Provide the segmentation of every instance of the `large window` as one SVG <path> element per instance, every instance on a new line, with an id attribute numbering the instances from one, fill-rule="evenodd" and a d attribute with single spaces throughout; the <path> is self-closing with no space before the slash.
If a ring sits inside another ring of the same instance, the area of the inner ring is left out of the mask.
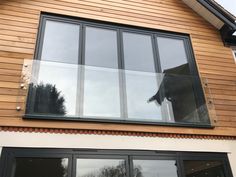
<path id="1" fill-rule="evenodd" d="M 120 25 L 113 25 L 87 21 L 79 19 L 73 19 L 58 17 L 47 15 L 42 15 L 38 41 L 38 46 L 36 52 L 36 60 L 33 60 L 33 71 L 32 73 L 26 115 L 25 117 L 32 118 L 54 118 L 91 121 L 100 120 L 106 121 L 160 123 L 193 125 L 210 125 L 209 117 L 195 63 L 188 35 L 173 34 L 144 29 L 137 29 Z"/>
<path id="2" fill-rule="evenodd" d="M 78 149 L 74 150 L 67 149 L 36 149 L 28 148 L 30 149 L 18 148 L 3 148 L 0 164 L 0 173 L 1 177 L 232 177 L 231 171 L 227 157 L 227 154 L 221 153 L 196 153 L 174 152 L 166 152 L 164 153 L 156 151 L 146 151 L 102 150 L 82 150 Z"/>

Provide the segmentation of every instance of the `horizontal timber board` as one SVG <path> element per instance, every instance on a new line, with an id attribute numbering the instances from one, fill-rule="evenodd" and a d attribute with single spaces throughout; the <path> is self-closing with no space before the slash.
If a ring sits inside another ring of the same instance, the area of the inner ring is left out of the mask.
<path id="1" fill-rule="evenodd" d="M 102 123 L 97 123 L 75 122 L 71 122 L 51 121 L 47 121 L 47 124 L 45 124 L 45 121 L 39 120 L 22 120 L 21 118 L 15 117 L 0 117 L 0 125 L 5 126 L 12 126 L 29 127 L 48 128 L 77 129 L 84 130 L 82 129 L 93 130 L 105 130 L 110 131 L 108 130 L 121 131 L 140 132 L 161 133 L 170 133 L 172 132 L 178 134 L 189 134 L 210 135 L 235 136 L 236 136 L 234 127 L 215 127 L 214 130 L 210 129 L 189 128 L 177 127 L 162 126 L 146 125 L 124 125 L 120 124 Z"/>
<path id="2" fill-rule="evenodd" d="M 1 88 L 0 86 L 0 95 L 7 95 L 18 96 L 20 92 L 21 91 L 17 88 Z M 3 108 L 0 104 L 0 108 L 2 109 Z"/>
<path id="3" fill-rule="evenodd" d="M 135 7 L 131 6 L 132 9 L 127 10 L 127 6 L 124 11 L 124 7 L 116 8 L 111 4 L 108 6 L 98 6 L 104 11 L 109 13 L 110 11 L 108 10 L 111 10 L 111 12 L 115 12 L 113 11 L 116 10 L 121 14 L 129 16 L 131 15 L 137 17 L 141 16 L 142 14 L 142 17 L 148 19 L 153 19 L 154 21 L 154 17 L 157 20 L 156 18 L 160 17 L 165 19 L 167 14 L 167 12 L 169 17 L 171 16 L 172 19 L 177 21 L 192 22 L 191 24 L 194 26 L 199 26 L 199 24 L 203 24 L 203 21 L 196 21 L 196 18 L 190 18 L 193 17 L 185 13 L 184 15 L 180 15 L 181 12 L 183 12 L 181 9 L 181 11 L 169 13 L 168 12 L 168 9 L 164 9 L 166 10 L 164 11 L 160 9 L 157 9 L 153 11 L 149 10 L 151 9 L 146 10 L 146 8 L 138 9 Z M 79 1 L 80 4 L 76 3 L 72 4 L 72 3 L 67 4 L 74 8 L 74 7 L 79 6 L 79 8 L 83 8 L 84 4 L 87 4 L 87 6 L 84 6 L 91 10 L 91 7 L 94 6 L 94 3 L 90 3 L 90 6 L 88 6 L 88 2 Z M 15 11 L 19 11 L 24 12 L 24 9 L 25 8 L 20 8 L 16 6 L 14 8 L 10 7 L 7 8 L 10 10 Z M 31 10 L 33 10 L 28 8 L 26 9 L 25 9 L 27 12 Z M 94 8 L 97 8 L 98 3 L 96 3 L 96 7 Z M 199 28 L 199 30 L 203 30 L 203 28 Z M 37 11 L 35 9 L 34 15 Z M 157 13 L 161 13 L 162 14 L 157 14 Z M 143 16 L 144 14 L 145 16 L 145 17 Z M 216 31 L 214 30 L 213 30 L 214 32 Z M 170 18 L 166 19 L 167 20 Z M 194 24 L 197 23 L 196 25 Z"/>
<path id="4" fill-rule="evenodd" d="M 63 7 L 58 4 L 58 2 L 57 0 L 54 4 L 53 2 L 55 1 L 46 2 L 34 1 L 33 4 L 37 4 L 37 7 L 40 8 L 44 8 L 43 11 L 47 11 L 57 13 L 62 13 L 62 14 L 69 11 L 70 15 L 69 13 L 68 15 L 78 16 L 79 14 L 83 15 L 82 11 L 85 14 L 95 15 L 96 13 L 96 16 L 91 18 L 97 18 L 95 17 L 100 15 L 98 13 L 104 14 L 100 16 L 102 16 L 106 17 L 110 19 L 116 19 L 116 18 L 125 20 L 128 19 L 135 21 L 139 21 L 141 22 L 143 18 L 137 18 L 133 17 L 128 18 L 125 14 L 123 18 L 122 19 L 122 15 L 119 13 L 116 14 L 118 15 L 108 12 L 110 13 L 105 13 L 104 10 L 102 12 L 101 9 L 96 7 L 95 9 L 91 10 L 81 9 L 81 7 L 79 5 L 75 10 L 75 6 L 70 4 L 64 5 Z M 199 32 L 198 33 L 199 29 L 194 31 L 191 26 L 188 29 L 195 33 L 199 35 L 203 35 L 205 33 L 203 32 Z M 211 34 L 217 32 L 214 30 L 212 30 L 208 32 L 210 33 L 206 33 L 207 35 L 205 36 L 213 35 L 212 37 L 216 35 Z M 175 24 L 176 25 L 171 25 L 172 27 L 179 26 L 177 27 L 182 28 L 186 29 L 186 26 Z M 65 11 L 65 8 L 64 6 L 71 6 L 70 9 L 66 9 L 68 11 Z M 169 27 L 169 23 L 166 22 L 166 20 L 162 23 L 164 24 Z M 149 20 L 149 24 L 150 22 L 151 24 L 156 21 L 153 20 Z M 161 22 L 157 24 L 160 28 L 161 26 Z M 32 5 L 32 2 L 28 1 L 24 3 L 31 3 Z M 80 9 L 80 11 L 78 13 L 77 10 L 79 7 Z M 145 24 L 148 24 L 148 22 L 146 19 Z M 58 11 L 58 9 L 62 10 L 63 11 Z M 113 17 L 114 18 L 109 18 L 109 17 Z M 98 18 L 101 19 L 101 18 L 102 17 Z M 169 29 L 168 27 L 167 31 Z M 178 28 L 175 29 L 178 30 Z M 173 24 L 173 19 L 172 22 Z M 207 25 L 202 25 L 205 26 Z M 50 10 L 49 8 L 50 6 Z"/>

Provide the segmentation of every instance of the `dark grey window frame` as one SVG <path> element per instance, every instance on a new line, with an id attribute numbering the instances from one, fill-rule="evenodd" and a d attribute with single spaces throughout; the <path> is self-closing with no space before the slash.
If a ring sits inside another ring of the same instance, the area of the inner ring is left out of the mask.
<path id="1" fill-rule="evenodd" d="M 199 152 L 189 152 L 167 151 L 130 150 L 126 150 L 88 149 L 68 149 L 36 148 L 21 148 L 7 147 L 3 147 L 0 160 L 0 177 L 10 177 L 11 173 L 11 169 L 14 162 L 14 158 L 21 157 L 28 157 L 32 158 L 36 157 L 41 158 L 69 158 L 68 169 L 68 177 L 75 177 L 76 171 L 76 159 L 79 157 L 83 158 L 104 159 L 124 159 L 126 162 L 126 177 L 132 177 L 132 160 L 134 159 L 143 160 L 141 159 L 152 160 L 176 160 L 176 165 L 177 169 L 178 177 L 185 177 L 184 166 L 183 164 L 184 160 L 199 160 L 203 161 L 206 160 L 210 161 L 214 160 L 218 161 L 222 161 L 224 165 L 224 170 L 225 176 L 229 177 L 233 177 L 228 158 L 226 153 Z"/>
<path id="2" fill-rule="evenodd" d="M 196 98 L 196 103 L 197 107 L 206 103 L 197 68 L 194 56 L 190 38 L 188 34 L 183 34 L 171 32 L 162 31 L 154 29 L 149 29 L 140 27 L 136 27 L 127 25 L 116 24 L 107 22 L 102 22 L 94 20 L 90 20 L 81 18 L 70 17 L 59 15 L 52 14 L 48 13 L 42 13 L 41 15 L 37 41 L 35 53 L 34 57 L 36 60 L 40 60 L 41 56 L 46 21 L 49 20 L 80 25 L 79 51 L 78 58 L 78 64 L 84 65 L 85 61 L 85 30 L 84 30 L 86 26 L 92 27 L 109 29 L 117 31 L 117 40 L 118 62 L 118 69 L 124 69 L 124 55 L 122 39 L 122 32 L 126 32 L 150 35 L 151 37 L 154 57 L 155 69 L 157 73 L 161 73 L 161 68 L 159 56 L 158 52 L 157 47 L 156 37 L 167 37 L 167 38 L 183 40 L 187 57 L 188 62 L 190 67 L 191 76 L 195 77 L 194 82 L 194 95 L 197 99 Z M 75 121 L 96 122 L 101 122 L 133 124 L 150 124 L 161 125 L 180 126 L 204 128 L 213 128 L 210 122 L 209 112 L 208 115 L 208 122 L 200 123 L 183 123 L 177 122 L 173 123 L 159 122 L 151 122 L 128 120 L 124 120 L 121 116 L 121 120 L 101 119 L 88 119 L 77 117 L 69 117 L 42 115 L 30 114 L 31 110 L 33 103 L 33 96 L 32 91 L 33 90 L 29 89 L 25 115 L 24 114 L 23 118 L 36 119 L 59 120 Z M 121 100 L 121 109 L 127 101 Z M 125 99 L 126 93 L 121 92 Z"/>

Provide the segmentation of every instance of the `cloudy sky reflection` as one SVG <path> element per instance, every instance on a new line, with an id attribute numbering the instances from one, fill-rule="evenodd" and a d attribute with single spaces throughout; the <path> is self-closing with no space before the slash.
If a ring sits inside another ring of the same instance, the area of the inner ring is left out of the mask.
<path id="1" fill-rule="evenodd" d="M 119 167 L 124 168 L 125 161 L 121 159 L 77 159 L 76 170 L 76 177 L 101 177 L 101 171 L 105 170 L 103 169 L 107 169 L 107 170 L 112 168 L 114 169 L 118 169 Z M 111 177 L 113 177 L 112 175 Z M 115 175 L 114 177 L 116 177 Z"/>
<path id="2" fill-rule="evenodd" d="M 139 167 L 141 167 L 141 172 L 143 177 L 178 177 L 177 172 L 176 161 L 172 160 L 134 160 L 133 162 L 134 166 Z"/>

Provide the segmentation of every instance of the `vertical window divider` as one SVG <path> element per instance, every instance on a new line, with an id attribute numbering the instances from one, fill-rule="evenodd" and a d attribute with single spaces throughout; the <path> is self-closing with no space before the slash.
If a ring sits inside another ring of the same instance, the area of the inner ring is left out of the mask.
<path id="1" fill-rule="evenodd" d="M 80 23 L 79 42 L 79 54 L 77 70 L 77 86 L 76 103 L 76 117 L 81 117 L 83 114 L 83 106 L 84 88 L 84 59 L 85 51 L 84 53 L 85 47 L 85 28 L 83 23 Z"/>
<path id="2" fill-rule="evenodd" d="M 129 154 L 128 159 L 128 165 L 127 169 L 129 173 L 127 173 L 127 177 L 134 177 L 133 172 L 133 156 L 130 156 Z"/>
<path id="3" fill-rule="evenodd" d="M 71 168 L 72 172 L 71 177 L 76 177 L 76 163 L 77 155 L 73 154 L 75 155 L 72 155 L 72 170 Z"/>
<path id="4" fill-rule="evenodd" d="M 154 60 L 156 73 L 159 73 L 157 74 L 161 73 L 161 67 L 159 58 L 160 58 L 158 50 L 158 45 L 156 39 L 157 35 L 156 34 L 152 34 L 152 40 L 153 48 Z"/>
<path id="5" fill-rule="evenodd" d="M 34 58 L 37 60 L 41 60 L 41 57 L 43 42 L 44 35 L 46 23 L 46 16 L 41 14 L 40 20 L 39 23 L 38 32 L 36 44 L 35 50 L 36 49 L 34 54 Z"/>
<path id="6" fill-rule="evenodd" d="M 68 160 L 69 158 L 68 163 L 68 177 L 75 177 L 73 171 L 73 167 L 74 169 L 73 164 L 73 155 L 72 154 L 68 154 Z"/>
<path id="7" fill-rule="evenodd" d="M 177 167 L 176 165 L 178 176 L 179 177 L 185 177 L 184 168 L 183 160 L 181 156 L 181 153 L 177 152 L 176 155 L 176 159 Z"/>
<path id="8" fill-rule="evenodd" d="M 82 70 L 82 64 L 83 52 L 84 54 L 83 50 L 84 46 L 83 48 L 84 41 L 83 43 L 84 39 L 83 34 L 84 29 L 82 28 L 84 28 L 82 23 L 80 24 L 79 39 L 79 50 L 77 70 L 77 80 L 76 89 L 77 87 L 76 92 L 76 103 L 75 107 L 76 105 L 75 111 L 76 109 L 75 115 L 79 117 L 79 116 L 83 114 L 82 113 L 80 107 L 82 106 L 82 102 L 81 98 L 83 94 L 83 91 L 81 86 L 82 82 L 82 77 L 81 77 L 82 72 L 81 68 Z"/>
<path id="9" fill-rule="evenodd" d="M 157 40 L 158 34 L 153 34 L 152 37 L 153 49 L 154 57 L 155 67 L 157 74 L 157 82 L 159 86 L 158 88 L 159 90 L 162 82 L 163 77 L 164 79 L 164 74 L 162 72 L 161 66 L 160 55 L 158 49 L 158 44 Z M 162 121 L 164 122 L 168 122 L 167 115 L 170 120 L 170 118 L 167 109 L 167 103 L 166 105 L 164 101 L 160 106 L 161 107 Z M 161 97 L 165 97 L 165 93 L 163 92 L 166 90 L 161 90 Z"/>
<path id="10" fill-rule="evenodd" d="M 123 37 L 122 33 L 123 31 L 122 29 L 118 29 L 118 34 L 117 32 L 118 37 L 118 41 L 117 39 L 118 45 L 118 64 L 119 82 L 119 86 L 120 98 L 120 102 L 121 118 L 123 118 L 125 121 L 128 117 L 128 112 L 127 101 L 126 84 L 125 74 L 124 57 L 124 52 Z"/>

